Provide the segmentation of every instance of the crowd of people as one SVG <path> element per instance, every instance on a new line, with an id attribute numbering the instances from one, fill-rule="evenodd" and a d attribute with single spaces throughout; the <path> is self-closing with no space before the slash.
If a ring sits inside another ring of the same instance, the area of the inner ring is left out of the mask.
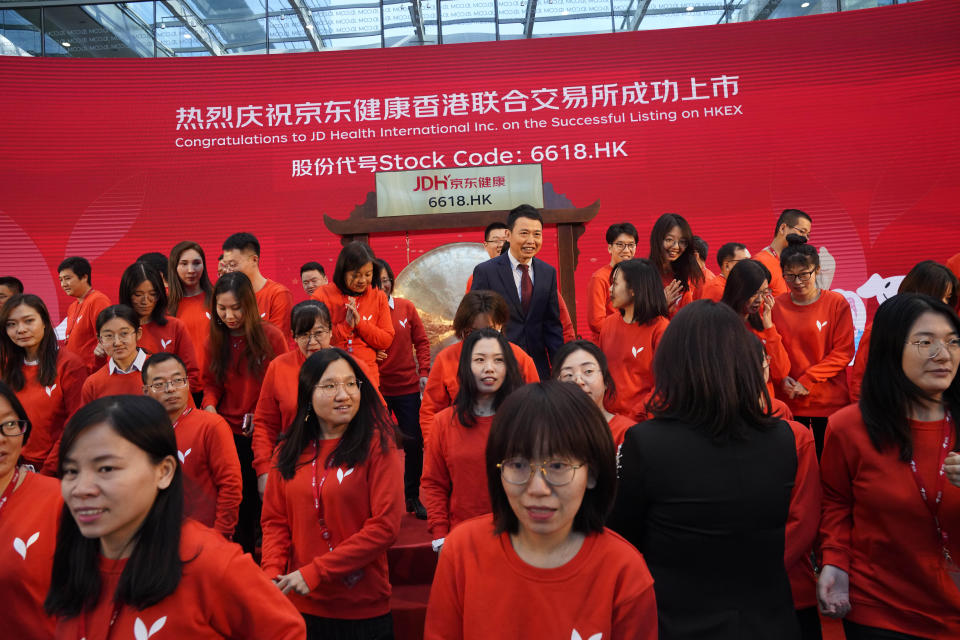
<path id="1" fill-rule="evenodd" d="M 959 254 L 946 262 L 920 261 L 878 310 L 856 349 L 852 314 L 845 297 L 822 286 L 819 252 L 809 241 L 814 219 L 797 208 L 781 212 L 770 244 L 754 254 L 737 241 L 719 247 L 714 274 L 707 247 L 681 215 L 664 214 L 651 226 L 648 257 L 637 257 L 640 233 L 629 221 L 609 226 L 605 238 L 611 260 L 591 276 L 587 297 L 588 339 L 579 337 L 558 289 L 557 270 L 540 258 L 545 220 L 539 210 L 522 204 L 483 232 L 489 260 L 476 266 L 452 322 L 457 341 L 431 358 L 428 338 L 414 303 L 394 296 L 395 271 L 363 242 L 344 245 L 329 281 L 319 261 L 301 267 L 304 302 L 260 271 L 261 245 L 249 232 L 230 235 L 213 265 L 197 242 L 181 241 L 168 254 L 146 253 L 123 272 L 116 298 L 93 288 L 92 264 L 78 255 L 58 266 L 61 288 L 72 299 L 61 340 L 44 300 L 24 290 L 15 274 L 0 278 L 0 582 L 2 628 L 16 638 L 296 638 L 356 640 L 394 638 L 387 551 L 397 539 L 404 513 L 425 520 L 438 561 L 422 633 L 431 640 L 501 637 L 585 640 L 822 638 L 821 615 L 841 619 L 847 640 L 960 638 L 960 320 L 957 315 Z"/>

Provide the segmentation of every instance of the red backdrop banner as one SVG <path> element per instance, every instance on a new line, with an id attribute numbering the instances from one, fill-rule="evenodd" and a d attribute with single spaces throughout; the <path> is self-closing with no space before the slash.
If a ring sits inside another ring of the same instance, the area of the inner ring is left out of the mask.
<path id="1" fill-rule="evenodd" d="M 651 224 L 663 212 L 681 213 L 714 250 L 726 241 L 742 241 L 754 252 L 767 244 L 780 209 L 802 208 L 814 218 L 811 241 L 836 260 L 831 288 L 845 290 L 860 325 L 901 274 L 924 257 L 943 261 L 960 250 L 960 4 L 949 0 L 928 0 L 902 6 L 751 23 L 606 35 L 327 53 L 191 59 L 72 60 L 0 57 L 3 92 L 0 126 L 0 273 L 17 275 L 49 304 L 56 322 L 69 302 L 56 285 L 56 266 L 67 255 L 85 255 L 94 265 L 94 285 L 115 299 L 121 270 L 142 252 L 167 251 L 183 238 L 199 241 L 213 262 L 226 235 L 243 229 L 260 237 L 263 273 L 288 285 L 300 299 L 298 267 L 307 260 L 319 260 L 332 272 L 340 241 L 323 226 L 323 214 L 342 220 L 374 190 L 375 171 L 541 163 L 544 182 L 576 208 L 601 201 L 600 214 L 586 227 L 576 278 L 580 331 L 588 334 L 583 303 L 590 274 L 608 260 L 603 234 L 611 223 L 631 220 L 641 232 L 639 255 L 646 255 Z M 373 234 L 371 246 L 398 271 L 418 255 L 448 241 L 481 239 L 479 230 Z M 556 263 L 556 232 L 548 228 L 542 258 Z"/>

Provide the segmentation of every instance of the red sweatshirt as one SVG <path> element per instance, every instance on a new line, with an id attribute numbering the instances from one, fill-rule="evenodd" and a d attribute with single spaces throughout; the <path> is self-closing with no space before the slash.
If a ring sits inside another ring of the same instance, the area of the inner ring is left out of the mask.
<path id="1" fill-rule="evenodd" d="M 386 295 L 380 290 L 369 286 L 361 296 L 355 296 L 357 309 L 361 318 L 353 328 L 346 321 L 346 304 L 348 299 L 334 283 L 329 283 L 316 289 L 311 297 L 325 303 L 331 313 L 332 327 L 331 344 L 348 352 L 357 360 L 362 360 L 373 374 L 371 382 L 379 389 L 379 376 L 376 359 L 376 351 L 388 349 L 394 338 L 394 330 Z"/>
<path id="2" fill-rule="evenodd" d="M 451 529 L 464 521 L 491 512 L 491 505 L 486 479 L 485 448 L 494 416 L 476 417 L 476 425 L 466 428 L 458 419 L 455 408 L 450 406 L 435 415 L 431 439 L 425 445 L 423 470 L 420 483 L 420 496 L 428 514 L 428 526 L 431 537 L 436 539 L 445 537 Z"/>
<path id="3" fill-rule="evenodd" d="M 857 402 L 860 397 L 862 382 L 866 367 L 869 355 L 869 345 L 872 334 L 872 322 L 865 327 L 865 328 L 860 340 L 853 365 L 848 376 L 849 397 L 851 403 Z"/>
<path id="4" fill-rule="evenodd" d="M 422 398 L 420 413 L 421 430 L 425 443 L 432 427 L 435 414 L 443 409 L 452 405 L 459 389 L 459 384 L 457 376 L 463 343 L 458 342 L 443 349 L 435 359 Z M 525 383 L 540 382 L 535 362 L 521 348 L 510 342 L 512 350 Z"/>
<path id="5" fill-rule="evenodd" d="M 388 357 L 378 363 L 381 393 L 386 396 L 396 396 L 416 393 L 420 393 L 419 378 L 429 376 L 430 366 L 430 345 L 424 329 L 422 321 L 412 301 L 400 298 L 392 298 L 394 305 L 391 310 L 391 321 L 395 333 L 392 343 L 386 350 Z M 416 360 L 412 357 L 415 349 Z"/>
<path id="6" fill-rule="evenodd" d="M 240 464 L 229 426 L 223 418 L 210 412 L 188 408 L 174 424 L 180 462 L 184 473 L 185 515 L 215 529 L 226 537 L 231 536 L 236 526 L 242 491 L 242 481 Z"/>
<path id="7" fill-rule="evenodd" d="M 715 274 L 708 268 L 704 266 L 702 270 L 704 278 L 699 284 L 694 287 L 693 296 L 694 300 L 704 299 L 704 290 L 705 286 L 714 281 L 718 276 Z"/>
<path id="8" fill-rule="evenodd" d="M 195 346 L 184 323 L 175 317 L 167 316 L 167 325 L 161 326 L 154 322 L 141 324 L 142 334 L 137 346 L 151 354 L 164 352 L 176 354 L 184 363 L 188 377 L 191 392 L 202 392 L 202 383 L 200 371 L 197 361 Z"/>
<path id="9" fill-rule="evenodd" d="M 95 358 L 94 354 L 98 341 L 98 337 L 96 329 L 96 319 L 100 312 L 111 304 L 109 298 L 101 292 L 91 288 L 84 297 L 82 301 L 75 299 L 68 307 L 64 346 L 79 357 L 86 364 L 89 374 L 95 370 Z"/>
<path id="10" fill-rule="evenodd" d="M 780 333 L 791 364 L 790 375 L 810 391 L 808 395 L 785 400 L 796 416 L 826 417 L 849 403 L 849 395 L 846 380 L 846 369 L 854 354 L 852 314 L 845 298 L 836 292 L 823 290 L 819 299 L 808 305 L 796 305 L 787 293 L 777 298 L 773 311 L 773 320 Z"/>
<path id="11" fill-rule="evenodd" d="M 315 616 L 346 619 L 363 619 L 389 613 L 391 588 L 388 575 L 387 550 L 396 541 L 403 512 L 403 470 L 401 456 L 393 444 L 385 454 L 375 433 L 367 460 L 359 466 L 348 468 L 326 468 L 324 462 L 340 440 L 320 440 L 319 454 L 312 444 L 303 451 L 294 478 L 285 481 L 276 468 L 271 468 L 264 500 L 261 521 L 263 533 L 262 565 L 265 575 L 271 579 L 299 570 L 311 592 L 305 596 L 289 593 L 290 599 L 299 611 Z M 314 492 L 314 455 L 318 455 L 316 469 L 322 511 L 330 536 L 329 543 L 322 538 Z M 343 581 L 362 569 L 362 575 L 352 587 Z"/>
<path id="12" fill-rule="evenodd" d="M 782 275 L 782 270 L 779 256 L 772 253 L 769 246 L 752 255 L 752 259 L 762 263 L 770 271 L 771 275 L 769 286 L 774 296 L 778 297 L 788 292 L 789 289 Z"/>
<path id="13" fill-rule="evenodd" d="M 290 317 L 293 304 L 292 295 L 288 288 L 277 282 L 267 279 L 265 286 L 255 293 L 258 308 L 262 319 L 270 323 L 281 331 L 285 339 L 289 341 L 292 337 L 290 322 Z"/>
<path id="14" fill-rule="evenodd" d="M 56 621 L 45 614 L 43 604 L 50 586 L 53 556 L 62 504 L 59 480 L 20 470 L 20 474 L 26 474 L 21 483 L 9 496 L 7 503 L 0 510 L 0 601 L 2 605 L 3 636 L 20 640 L 47 640 L 53 636 Z"/>
<path id="15" fill-rule="evenodd" d="M 178 306 L 176 317 L 185 325 L 194 347 L 198 369 L 202 372 L 205 368 L 205 352 L 203 348 L 209 338 L 211 321 L 209 308 L 205 300 L 205 296 L 202 292 L 196 295 L 182 298 Z"/>
<path id="16" fill-rule="evenodd" d="M 25 365 L 21 367 L 25 381 L 24 387 L 15 394 L 26 410 L 31 423 L 31 431 L 30 436 L 22 452 L 23 462 L 33 465 L 39 472 L 59 439 L 66 421 L 81 405 L 81 391 L 87 376 L 86 366 L 81 359 L 65 348 L 61 348 L 58 353 L 56 378 L 50 386 L 41 385 L 37 379 L 39 366 L 35 365 Z"/>
<path id="17" fill-rule="evenodd" d="M 652 363 L 656 348 L 669 323 L 666 318 L 659 317 L 643 325 L 624 322 L 622 315 L 618 313 L 605 319 L 602 324 L 599 345 L 607 358 L 610 371 L 616 386 L 616 394 L 612 400 L 608 402 L 607 410 L 613 413 L 622 414 L 638 422 L 646 419 L 646 411 L 645 404 L 654 386 Z"/>
<path id="18" fill-rule="evenodd" d="M 771 398 L 784 393 L 779 385 L 782 379 L 790 374 L 790 361 L 789 356 L 783 344 L 782 338 L 775 325 L 767 329 L 757 330 L 750 324 L 746 323 L 747 328 L 762 341 L 769 360 L 769 380 L 767 384 L 768 391 Z M 780 393 L 776 394 L 777 389 L 780 389 Z"/>
<path id="19" fill-rule="evenodd" d="M 204 374 L 204 394 L 202 402 L 202 408 L 213 405 L 221 416 L 227 421 L 234 433 L 240 434 L 244 414 L 253 413 L 259 397 L 264 374 L 251 374 L 244 356 L 246 348 L 246 336 L 230 336 L 231 354 L 229 364 L 222 382 L 218 382 L 208 366 L 213 354 L 207 354 L 208 367 Z M 264 322 L 261 326 L 273 350 L 273 357 L 263 363 L 263 370 L 267 369 L 270 361 L 286 352 L 287 343 L 281 331 L 271 324 Z"/>
<path id="20" fill-rule="evenodd" d="M 602 322 L 606 317 L 616 312 L 610 302 L 610 278 L 613 267 L 608 264 L 602 267 L 592 274 L 588 286 L 588 306 L 587 310 L 588 324 L 593 334 L 594 342 L 598 341 Z"/>
<path id="21" fill-rule="evenodd" d="M 425 640 L 486 640 L 490 638 L 523 638 L 575 640 L 655 640 L 658 636 L 657 611 L 652 578 L 641 554 L 620 536 L 608 529 L 587 536 L 577 554 L 563 566 L 550 569 L 536 568 L 523 561 L 514 550 L 508 533 L 494 535 L 491 516 L 482 516 L 464 523 L 448 537 L 440 554 L 426 615 Z"/>
<path id="22" fill-rule="evenodd" d="M 615 446 L 618 449 L 623 444 L 627 430 L 638 422 L 632 418 L 618 414 L 616 414 L 609 420 L 608 425 L 611 431 Z"/>
<path id="23" fill-rule="evenodd" d="M 161 640 L 248 639 L 305 640 L 304 619 L 238 545 L 227 541 L 214 531 L 187 518 L 181 529 L 180 554 L 183 561 L 182 577 L 175 591 L 158 603 L 140 611 L 129 605 L 121 607 L 111 634 L 110 623 L 114 609 L 113 597 L 127 559 L 112 560 L 100 557 L 101 592 L 94 609 L 75 617 L 58 620 L 56 635 L 57 640 L 75 640 L 82 637 L 97 639 L 110 637 Z"/>
<path id="24" fill-rule="evenodd" d="M 709 299 L 720 303 L 724 292 L 727 279 L 722 275 L 717 275 L 716 277 L 704 283 L 700 291 L 700 297 L 697 299 Z"/>
<path id="25" fill-rule="evenodd" d="M 941 545 L 931 515 L 915 483 L 909 464 L 899 460 L 899 449 L 889 448 L 880 454 L 871 444 L 857 405 L 850 405 L 833 414 L 829 419 L 821 461 L 821 474 L 824 493 L 820 534 L 823 565 L 833 565 L 849 573 L 851 611 L 846 617 L 856 623 L 928 638 L 960 638 L 960 593 L 942 567 Z M 943 434 L 943 422 L 909 422 L 918 474 L 928 491 L 934 494 Z M 950 535 L 950 553 L 956 559 L 960 555 L 960 489 L 946 481 L 939 513 L 942 526 Z M 958 446 L 952 434 L 949 445 L 951 450 Z"/>
<path id="26" fill-rule="evenodd" d="M 815 441 L 811 430 L 802 424 L 787 420 L 795 436 L 798 463 L 785 530 L 785 564 L 790 582 L 795 608 L 802 609 L 816 606 L 816 578 L 809 558 L 819 529 L 822 494 L 819 467 L 816 454 Z"/>
<path id="27" fill-rule="evenodd" d="M 138 395 L 143 395 L 143 384 L 141 370 L 142 364 L 148 356 L 140 349 L 138 355 L 129 373 L 123 373 L 118 369 L 111 372 L 112 358 L 98 370 L 87 378 L 82 387 L 81 396 L 81 405 L 85 405 L 95 400 L 106 396 L 127 394 Z"/>

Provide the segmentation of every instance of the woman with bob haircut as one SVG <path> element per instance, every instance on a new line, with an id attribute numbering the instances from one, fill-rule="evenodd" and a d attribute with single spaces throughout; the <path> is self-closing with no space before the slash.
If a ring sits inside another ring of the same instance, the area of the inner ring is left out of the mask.
<path id="1" fill-rule="evenodd" d="M 87 376 L 86 365 L 80 358 L 65 348 L 59 347 L 47 308 L 40 297 L 30 294 L 17 294 L 8 299 L 8 303 L 0 308 L 0 324 L 5 329 L 0 336 L 0 379 L 10 387 L 31 416 L 31 436 L 29 446 L 24 438 L 22 454 L 24 463 L 31 465 L 38 471 L 53 475 L 56 455 L 55 446 L 67 420 L 81 405 L 81 391 Z"/>
<path id="2" fill-rule="evenodd" d="M 161 274 L 149 265 L 141 261 L 128 266 L 121 278 L 118 297 L 119 303 L 130 307 L 138 314 L 140 321 L 141 335 L 137 345 L 148 353 L 172 353 L 178 356 L 185 366 L 188 376 L 191 392 L 198 393 L 202 391 L 202 384 L 194 344 L 184 323 L 175 317 L 167 315 L 167 297 Z"/>
<path id="3" fill-rule="evenodd" d="M 272 589 L 268 580 L 238 545 L 226 541 L 219 533 L 183 517 L 183 481 L 174 431 L 162 405 L 146 396 L 114 396 L 101 398 L 81 408 L 66 425 L 60 451 L 61 488 L 64 504 L 53 558 L 52 583 L 44 604 L 47 613 L 59 617 L 56 638 L 146 638 L 160 633 L 157 638 L 303 638 L 303 624 L 292 607 Z"/>
<path id="4" fill-rule="evenodd" d="M 858 405 L 850 405 L 829 417 L 820 471 L 824 490 L 821 530 L 822 569 L 817 590 L 821 609 L 826 615 L 844 618 L 844 631 L 849 640 L 892 638 L 951 638 L 960 636 L 960 498 L 960 457 L 957 453 L 960 412 L 960 381 L 956 375 L 960 361 L 960 321 L 954 311 L 940 300 L 920 294 L 902 293 L 883 302 L 874 316 L 870 351 Z"/>
<path id="5" fill-rule="evenodd" d="M 804 498 L 791 493 L 801 473 L 795 436 L 788 424 L 772 416 L 757 346 L 740 317 L 729 306 L 705 300 L 694 302 L 677 313 L 664 334 L 654 360 L 655 387 L 649 408 L 653 418 L 628 430 L 620 454 L 620 482 L 609 524 L 642 552 L 656 581 L 661 640 L 697 638 L 726 639 L 800 638 L 785 565 L 785 530 L 792 501 Z"/>
<path id="6" fill-rule="evenodd" d="M 19 639 L 44 640 L 54 637 L 56 621 L 43 611 L 43 602 L 50 585 L 51 563 L 62 504 L 58 480 L 40 475 L 17 463 L 32 433 L 32 426 L 24 408 L 10 387 L 0 381 L 0 598 L 4 604 L 4 633 Z"/>
<path id="7" fill-rule="evenodd" d="M 440 555 L 428 606 L 424 638 L 431 640 L 503 638 L 625 638 L 641 640 L 657 638 L 657 617 L 653 583 L 643 557 L 621 537 L 603 527 L 615 494 L 616 466 L 613 442 L 602 414 L 589 398 L 569 384 L 549 381 L 524 386 L 505 399 L 494 421 L 486 449 L 486 473 L 493 513 L 467 521 L 450 533 Z"/>
<path id="8" fill-rule="evenodd" d="M 748 258 L 737 263 L 728 274 L 722 297 L 720 301 L 729 306 L 742 317 L 747 327 L 763 344 L 768 358 L 769 372 L 768 390 L 770 397 L 774 399 L 775 385 L 790 374 L 790 361 L 781 337 L 773 321 L 773 311 L 775 304 L 775 299 L 769 287 L 771 273 L 763 263 Z"/>
<path id="9" fill-rule="evenodd" d="M 931 260 L 925 260 L 914 265 L 899 285 L 898 293 L 918 293 L 928 295 L 943 302 L 952 308 L 957 309 L 958 287 L 957 277 L 945 266 Z M 860 389 L 869 353 L 869 346 L 872 333 L 872 324 L 868 324 L 861 336 L 853 366 L 850 372 L 848 382 L 851 402 L 856 402 L 860 396 Z"/>
<path id="10" fill-rule="evenodd" d="M 182 241 L 172 248 L 169 255 L 167 273 L 167 280 L 169 287 L 167 312 L 182 321 L 186 327 L 196 351 L 198 367 L 202 372 L 205 367 L 203 347 L 208 337 L 211 313 L 211 303 L 213 288 L 208 273 L 204 249 L 198 243 L 191 241 Z"/>
<path id="11" fill-rule="evenodd" d="M 609 316 L 602 322 L 599 343 L 610 364 L 611 375 L 616 384 L 616 391 L 607 407 L 611 413 L 622 414 L 638 422 L 646 418 L 646 402 L 654 385 L 651 367 L 659 341 L 669 323 L 667 306 L 662 287 L 654 265 L 648 260 L 640 258 L 621 262 L 614 266 L 611 276 L 611 303 L 620 312 Z"/>
<path id="12" fill-rule="evenodd" d="M 705 279 L 704 274 L 698 262 L 691 228 L 688 222 L 679 214 L 665 213 L 658 218 L 651 230 L 649 260 L 655 267 L 662 280 L 663 291 L 671 317 L 682 307 L 693 301 L 693 292 Z"/>
<path id="13" fill-rule="evenodd" d="M 600 410 L 608 424 L 616 447 L 621 445 L 627 429 L 636 424 L 636 420 L 623 415 L 610 413 L 605 407 L 605 402 L 611 401 L 616 396 L 616 385 L 608 366 L 607 359 L 602 350 L 595 344 L 586 340 L 578 340 L 564 344 L 555 355 L 555 362 L 551 374 L 553 379 L 577 384 L 587 394 Z"/>
<path id="14" fill-rule="evenodd" d="M 147 354 L 137 346 L 142 333 L 138 314 L 128 305 L 119 304 L 110 306 L 101 311 L 96 320 L 96 328 L 100 347 L 108 358 L 107 363 L 88 377 L 84 383 L 81 392 L 81 403 L 85 404 L 99 398 L 111 395 L 134 394 L 142 393 L 141 373 Z"/>
<path id="15" fill-rule="evenodd" d="M 483 328 L 492 328 L 500 332 L 510 317 L 506 301 L 496 292 L 488 290 L 477 290 L 466 293 L 459 304 L 453 320 L 453 331 L 459 341 L 441 350 L 436 356 L 424 389 L 420 412 L 420 424 L 424 442 L 428 441 L 435 415 L 443 409 L 452 405 L 459 389 L 458 374 L 463 342 L 472 331 Z M 539 376 L 533 359 L 517 345 L 509 343 L 525 382 L 539 382 Z"/>
<path id="16" fill-rule="evenodd" d="M 444 409 L 435 416 L 432 436 L 426 447 L 423 474 L 421 480 L 421 499 L 427 510 L 428 527 L 435 551 L 439 551 L 445 537 L 453 527 L 468 519 L 490 512 L 490 499 L 484 479 L 483 454 L 495 414 L 508 395 L 524 384 L 509 343 L 501 333 L 490 327 L 471 332 L 464 342 L 458 370 L 459 389 L 453 406 Z"/>
<path id="17" fill-rule="evenodd" d="M 844 296 L 839 293 L 820 288 L 817 279 L 820 269 L 819 255 L 816 248 L 808 244 L 803 236 L 792 234 L 787 236 L 788 246 L 780 254 L 781 267 L 788 291 L 776 298 L 772 319 L 780 334 L 791 365 L 790 373 L 780 381 L 785 400 L 797 420 L 812 429 L 816 440 L 818 455 L 822 452 L 824 434 L 828 416 L 849 403 L 846 369 L 854 354 L 854 330 L 851 310 Z"/>
<path id="18" fill-rule="evenodd" d="M 363 362 L 375 387 L 379 388 L 379 375 L 376 356 L 377 350 L 387 350 L 393 341 L 394 333 L 387 297 L 380 289 L 380 267 L 371 248 L 363 242 L 352 242 L 343 247 L 336 262 L 332 281 L 316 289 L 310 298 L 325 303 L 330 312 L 332 320 L 332 345 L 343 349 L 354 358 Z"/>
<path id="19" fill-rule="evenodd" d="M 393 638 L 387 558 L 387 549 L 396 541 L 403 512 L 402 460 L 396 445 L 396 430 L 365 371 L 343 349 L 329 348 L 309 356 L 300 371 L 298 385 L 298 411 L 289 430 L 282 435 L 267 482 L 262 518 L 263 539 L 262 568 L 305 618 L 308 638 L 379 639 Z"/>

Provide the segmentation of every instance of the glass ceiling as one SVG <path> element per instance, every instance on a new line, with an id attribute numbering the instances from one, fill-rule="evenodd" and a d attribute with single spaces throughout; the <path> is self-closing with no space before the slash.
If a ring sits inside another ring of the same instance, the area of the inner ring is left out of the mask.
<path id="1" fill-rule="evenodd" d="M 341 49 L 427 45 L 683 27 L 790 17 L 895 4 L 909 0 L 177 0 L 75 4 L 53 1 L 0 0 L 0 55 L 79 57 L 154 57 L 281 53 Z"/>

